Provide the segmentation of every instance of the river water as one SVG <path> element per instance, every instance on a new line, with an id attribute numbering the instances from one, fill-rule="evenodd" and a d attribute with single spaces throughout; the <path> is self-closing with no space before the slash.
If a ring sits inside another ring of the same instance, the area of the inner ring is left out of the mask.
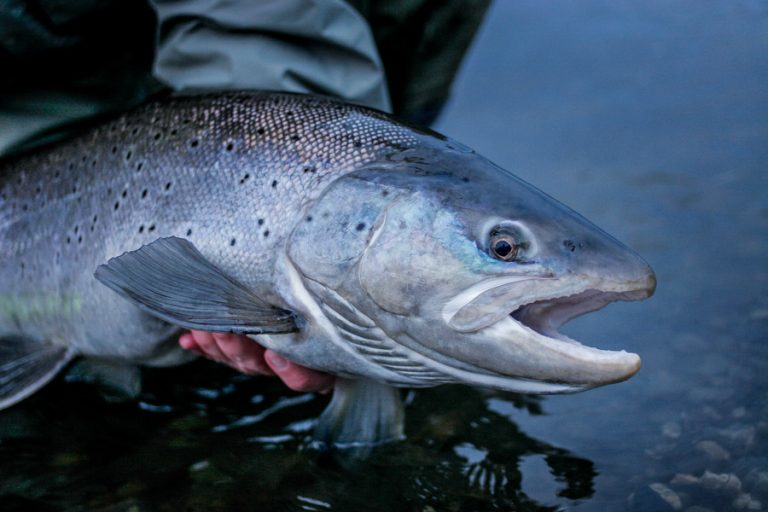
<path id="1" fill-rule="evenodd" d="M 650 301 L 615 305 L 567 324 L 564 332 L 591 345 L 640 353 L 645 366 L 631 381 L 572 396 L 529 397 L 451 386 L 407 393 L 407 441 L 378 449 L 364 462 L 339 460 L 308 450 L 304 440 L 328 398 L 291 393 L 272 380 L 245 377 L 203 362 L 179 369 L 148 372 L 146 390 L 138 403 L 107 403 L 89 386 L 58 382 L 22 404 L 0 414 L 0 511 L 121 511 L 344 510 L 482 511 L 486 510 L 689 511 L 768 510 L 768 160 L 768 3 L 756 1 L 530 1 L 496 2 L 463 67 L 452 98 L 436 128 L 470 146 L 569 205 L 643 255 L 658 273 L 658 291 Z"/>

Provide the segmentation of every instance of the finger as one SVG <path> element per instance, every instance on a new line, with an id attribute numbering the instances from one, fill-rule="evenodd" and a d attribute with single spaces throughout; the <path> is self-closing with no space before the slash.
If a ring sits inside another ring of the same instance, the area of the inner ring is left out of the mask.
<path id="1" fill-rule="evenodd" d="M 264 355 L 265 349 L 254 341 L 244 336 L 225 333 L 214 333 L 213 337 L 220 351 L 225 356 L 225 362 L 243 373 L 257 373 L 269 375 L 274 375 L 274 373 L 264 360 Z"/>
<path id="2" fill-rule="evenodd" d="M 218 347 L 213 337 L 213 334 L 208 332 L 192 330 L 191 334 L 198 346 L 205 356 L 216 361 L 224 361 L 225 357 Z"/>
<path id="3" fill-rule="evenodd" d="M 202 356 L 205 356 L 205 354 L 198 346 L 193 337 L 191 333 L 187 332 L 180 336 L 179 341 L 180 346 L 184 349 L 194 352 Z"/>
<path id="4" fill-rule="evenodd" d="M 273 351 L 267 350 L 265 353 L 265 359 L 267 363 L 277 376 L 291 389 L 295 391 L 308 392 L 325 390 L 331 387 L 334 381 L 334 377 L 330 375 L 310 369 L 301 366 L 291 362 Z"/>

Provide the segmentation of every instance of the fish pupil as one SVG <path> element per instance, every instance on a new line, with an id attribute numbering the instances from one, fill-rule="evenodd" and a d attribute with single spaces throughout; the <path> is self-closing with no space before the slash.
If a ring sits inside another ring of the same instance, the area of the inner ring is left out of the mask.
<path id="1" fill-rule="evenodd" d="M 494 246 L 494 251 L 497 255 L 501 257 L 505 257 L 509 255 L 513 251 L 513 247 L 508 241 L 504 240 L 498 240 Z"/>

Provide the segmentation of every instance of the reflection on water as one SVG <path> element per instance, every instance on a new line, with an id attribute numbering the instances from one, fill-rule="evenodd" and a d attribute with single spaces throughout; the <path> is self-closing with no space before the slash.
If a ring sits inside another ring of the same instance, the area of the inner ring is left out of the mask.
<path id="1" fill-rule="evenodd" d="M 555 510 L 557 502 L 587 499 L 593 494 L 593 462 L 523 433 L 506 415 L 510 408 L 531 415 L 542 414 L 540 400 L 515 395 L 487 393 L 460 386 L 408 393 L 408 441 L 379 448 L 366 461 L 352 461 L 306 448 L 313 420 L 328 400 L 304 394 L 286 396 L 283 387 L 266 379 L 244 377 L 202 361 L 181 369 L 147 371 L 147 388 L 138 402 L 120 404 L 104 402 L 93 388 L 60 382 L 0 417 L 0 496 L 4 512 L 15 510 L 318 510 Z M 541 465 L 538 481 L 526 484 L 521 468 L 537 464 Z M 540 493 L 545 479 L 552 495 Z M 530 487 L 537 498 L 525 492 Z"/>

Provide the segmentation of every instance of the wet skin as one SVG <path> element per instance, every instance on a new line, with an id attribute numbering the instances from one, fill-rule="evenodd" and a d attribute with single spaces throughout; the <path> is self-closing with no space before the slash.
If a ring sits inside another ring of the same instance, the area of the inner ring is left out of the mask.
<path id="1" fill-rule="evenodd" d="M 266 349 L 247 337 L 228 333 L 211 333 L 200 331 L 190 331 L 180 336 L 179 343 L 182 348 L 193 351 L 207 358 L 227 365 L 243 373 L 248 374 L 274 375 L 278 377 L 292 390 L 303 392 L 316 392 L 327 393 L 332 389 L 334 382 L 334 377 L 328 374 L 300 366 L 286 359 L 273 351 Z"/>

